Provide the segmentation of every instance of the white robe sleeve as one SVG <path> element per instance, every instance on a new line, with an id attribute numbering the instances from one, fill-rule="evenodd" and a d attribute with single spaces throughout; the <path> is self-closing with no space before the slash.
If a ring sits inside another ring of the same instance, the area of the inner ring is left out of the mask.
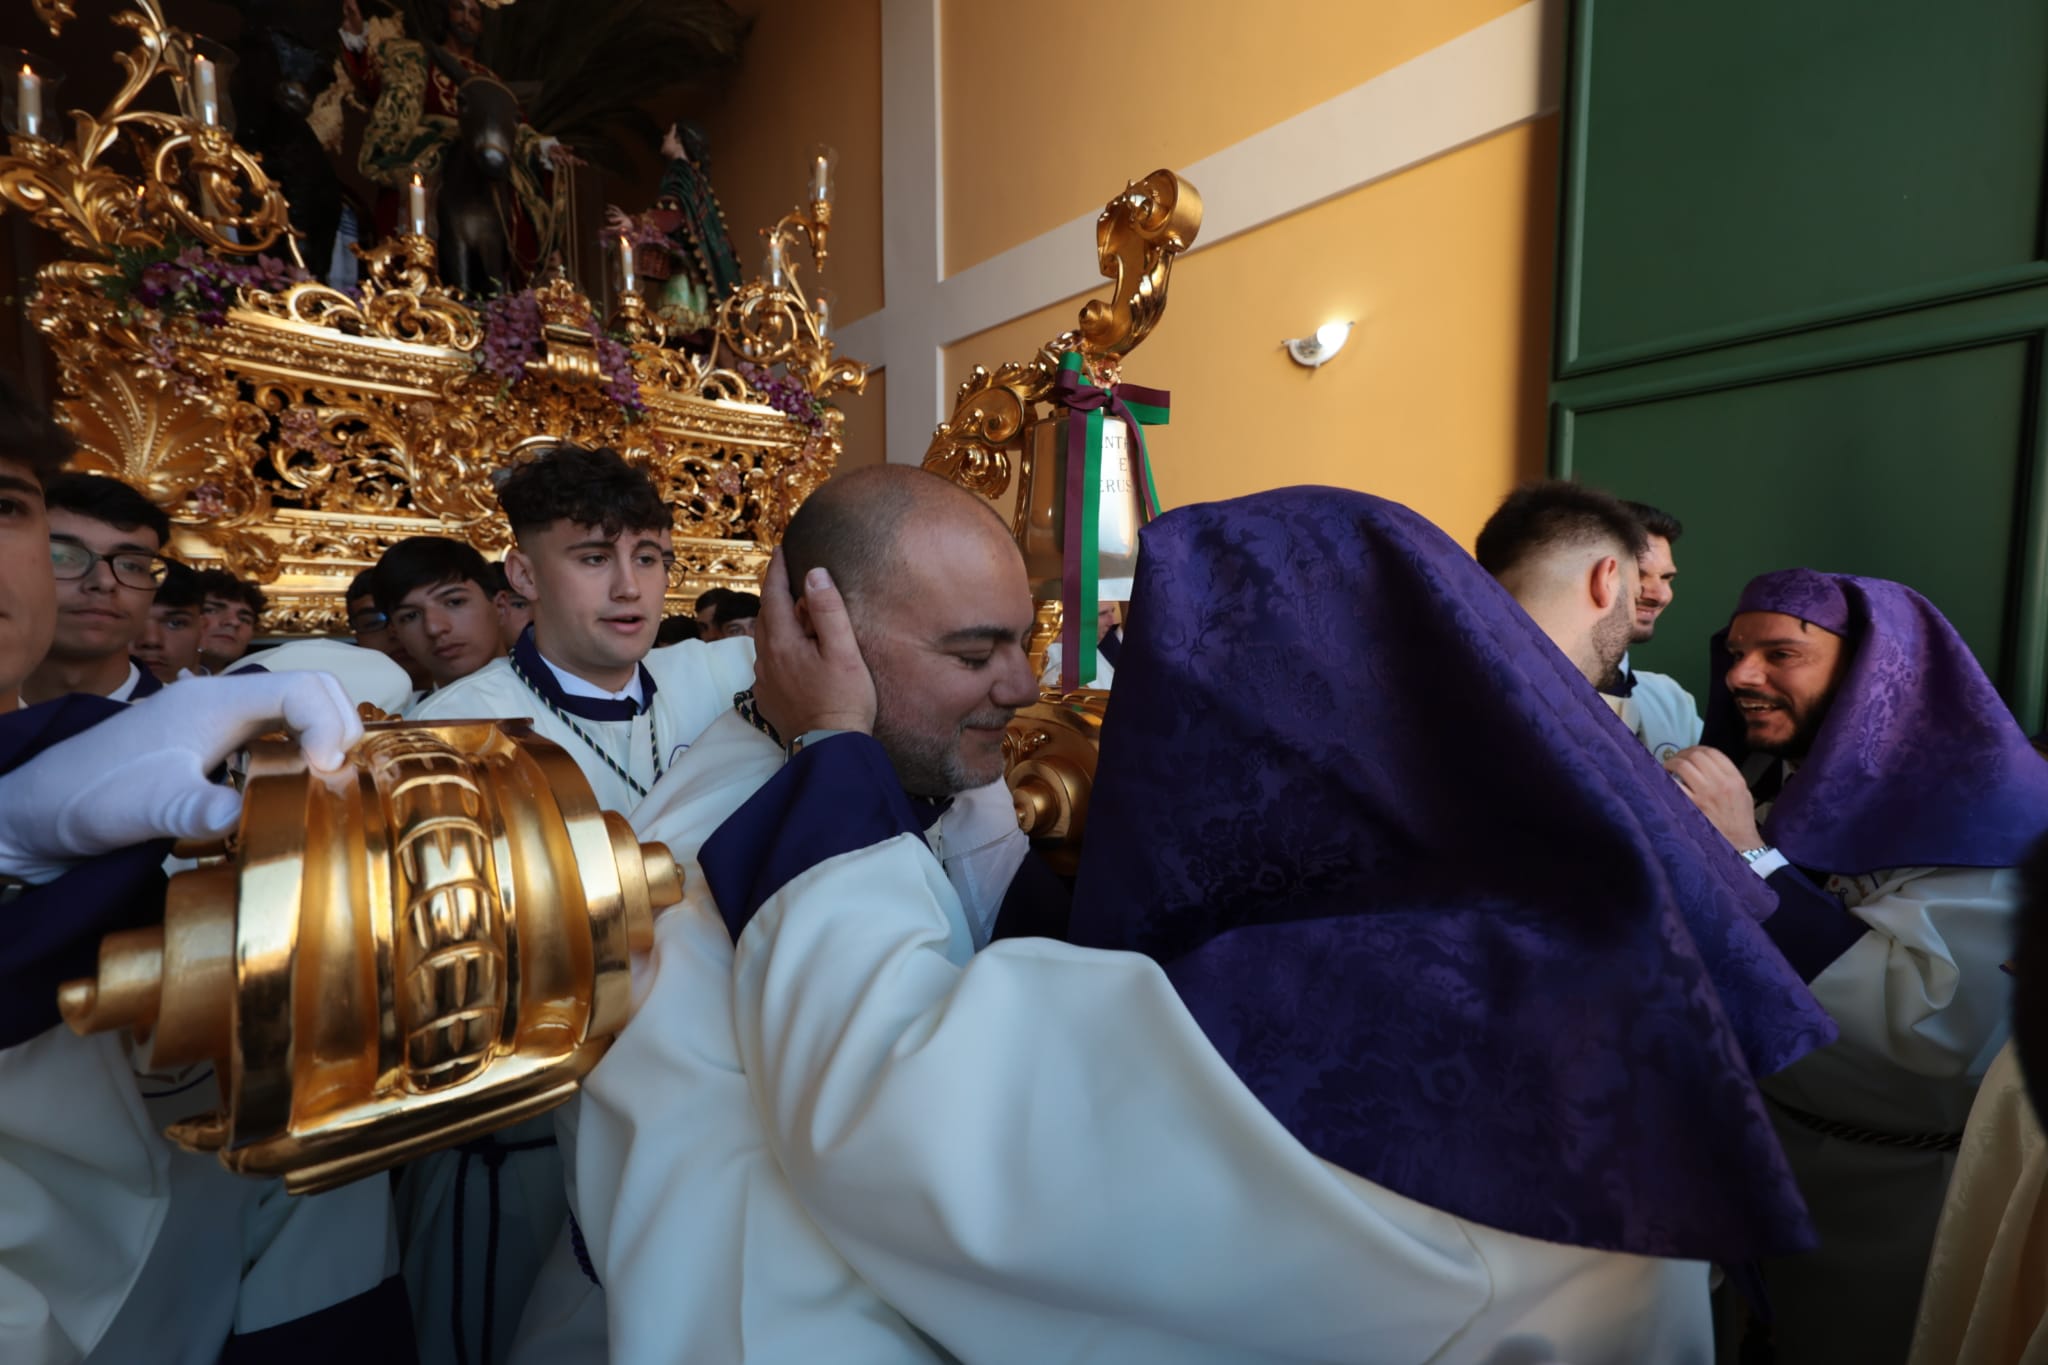
<path id="1" fill-rule="evenodd" d="M 1591 1365 L 1708 1359 L 1705 1267 L 1552 1246 L 1471 1225 L 1342 1172 L 1304 1150 L 1215 1054 L 1157 965 L 1139 955 L 1085 950 L 1041 938 L 1001 942 L 962 967 L 947 951 L 959 941 L 951 888 L 918 837 L 908 834 L 813 865 L 766 899 L 738 941 L 734 1013 L 742 1060 L 780 1165 L 827 1237 L 884 1298 L 956 1355 L 979 1362 L 1336 1360 L 1481 1362 L 1514 1336 L 1537 1353 Z"/>
<path id="2" fill-rule="evenodd" d="M 0 1360 L 25 1365 L 67 1365 L 86 1356 L 106 1333 L 147 1261 L 168 1208 L 170 1150 L 151 1125 L 118 1036 L 79 1038 L 61 1026 L 0 1053 Z"/>
<path id="3" fill-rule="evenodd" d="M 658 917 L 653 960 L 635 977 L 644 993 L 633 1021 L 589 1076 L 563 1133 L 574 1207 L 606 1303 L 612 1360 L 734 1365 L 744 1362 L 911 1362 L 937 1359 L 926 1345 L 826 1244 L 794 1198 L 768 1149 L 742 1074 L 732 1028 L 731 940 L 693 859 L 702 840 L 783 763 L 781 751 L 730 710 L 726 711 L 633 815 L 638 835 L 666 843 L 684 868 L 685 900 Z"/>
<path id="4" fill-rule="evenodd" d="M 2019 877 L 2014 869 L 1908 868 L 1853 878 L 1828 878 L 1828 888 L 1868 930 L 1810 981 L 1814 995 L 1840 1027 L 1840 1041 L 1798 1062 L 1769 1087 L 1773 1093 L 1825 1116 L 1891 1131 L 1959 1131 L 1977 1082 L 2006 1038 L 2011 982 L 1999 967 L 2010 954 Z M 1899 1072 L 1955 1084 L 1900 1086 Z"/>

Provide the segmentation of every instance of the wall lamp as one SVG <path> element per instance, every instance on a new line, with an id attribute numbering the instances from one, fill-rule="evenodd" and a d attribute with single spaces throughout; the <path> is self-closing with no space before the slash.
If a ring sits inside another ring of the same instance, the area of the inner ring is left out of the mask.
<path id="1" fill-rule="evenodd" d="M 1298 364 L 1311 369 L 1317 368 L 1334 358 L 1345 344 L 1355 324 L 1349 321 L 1324 323 L 1309 337 L 1286 340 L 1283 344 L 1290 357 Z"/>

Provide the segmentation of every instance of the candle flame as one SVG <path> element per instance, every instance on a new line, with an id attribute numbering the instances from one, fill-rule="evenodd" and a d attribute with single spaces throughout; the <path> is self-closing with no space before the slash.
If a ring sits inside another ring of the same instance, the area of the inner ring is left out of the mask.
<path id="1" fill-rule="evenodd" d="M 22 67 L 20 74 L 25 77 L 33 78 L 35 74 L 29 65 L 25 63 Z"/>

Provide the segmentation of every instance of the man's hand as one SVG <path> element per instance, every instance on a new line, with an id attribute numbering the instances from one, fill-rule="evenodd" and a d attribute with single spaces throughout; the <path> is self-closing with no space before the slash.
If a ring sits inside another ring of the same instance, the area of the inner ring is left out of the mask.
<path id="1" fill-rule="evenodd" d="M 239 818 L 242 798 L 233 789 L 210 781 L 208 775 L 252 738 L 282 727 L 296 733 L 309 768 L 325 776 L 342 770 L 363 726 L 335 679 L 312 671 L 186 679 L 55 746 L 0 779 L 0 873 L 46 881 L 77 860 L 161 838 L 214 838 L 233 830 Z"/>
<path id="2" fill-rule="evenodd" d="M 678 125 L 672 123 L 664 135 L 660 150 L 664 158 L 669 161 L 687 160 L 686 150 L 680 138 Z"/>
<path id="3" fill-rule="evenodd" d="M 340 10 L 342 30 L 353 36 L 361 36 L 365 31 L 365 24 L 358 0 L 341 0 Z"/>
<path id="4" fill-rule="evenodd" d="M 1665 761 L 1665 768 L 1678 782 L 1683 791 L 1736 850 L 1745 851 L 1765 845 L 1756 823 L 1754 800 L 1739 769 L 1724 753 L 1706 746 L 1697 746 L 1680 751 Z"/>
<path id="5" fill-rule="evenodd" d="M 633 218 L 617 205 L 607 205 L 605 210 L 606 220 L 606 231 L 611 234 L 630 235 L 634 230 L 635 225 Z"/>
<path id="6" fill-rule="evenodd" d="M 818 729 L 871 732 L 877 710 L 874 682 L 862 657 L 842 597 L 823 568 L 812 569 L 806 580 L 802 607 L 793 600 L 781 551 L 776 549 L 762 585 L 760 614 L 755 636 L 756 658 L 755 701 L 761 715 L 787 741 Z"/>
<path id="7" fill-rule="evenodd" d="M 557 141 L 548 146 L 546 154 L 552 165 L 558 169 L 584 166 L 588 163 L 573 151 L 567 144 Z"/>

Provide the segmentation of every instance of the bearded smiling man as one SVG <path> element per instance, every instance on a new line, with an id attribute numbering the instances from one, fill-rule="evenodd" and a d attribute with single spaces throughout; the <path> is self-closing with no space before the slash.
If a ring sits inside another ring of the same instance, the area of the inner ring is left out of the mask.
<path id="1" fill-rule="evenodd" d="M 1724 636 L 1703 746 L 1682 751 L 1666 764 L 1685 792 L 1777 896 L 1763 926 L 1835 1021 L 1842 1038 L 1763 1082 L 1778 1131 L 1822 1239 L 1817 1253 L 1764 1264 L 1779 1359 L 1894 1363 L 1906 1357 L 1934 1226 L 1978 1082 L 2005 1038 L 2010 986 L 2000 966 L 2010 953 L 2022 855 L 2048 828 L 2048 772 L 1966 645 L 1931 602 L 1897 582 L 1796 569 L 1762 575 L 1745 587 Z"/>
<path id="2" fill-rule="evenodd" d="M 1602 689 L 1611 697 L 1627 703 L 1615 708 L 1659 760 L 1667 759 L 1679 750 L 1697 744 L 1703 729 L 1694 699 L 1674 678 L 1666 674 L 1632 670 L 1625 655 L 1615 679 Z M 1673 547 L 1683 533 L 1683 524 L 1669 513 L 1646 503 L 1627 501 L 1622 505 L 1646 530 L 1646 548 L 1638 560 L 1639 578 L 1630 645 L 1641 645 L 1653 640 L 1659 619 L 1674 601 L 1677 570 Z"/>

